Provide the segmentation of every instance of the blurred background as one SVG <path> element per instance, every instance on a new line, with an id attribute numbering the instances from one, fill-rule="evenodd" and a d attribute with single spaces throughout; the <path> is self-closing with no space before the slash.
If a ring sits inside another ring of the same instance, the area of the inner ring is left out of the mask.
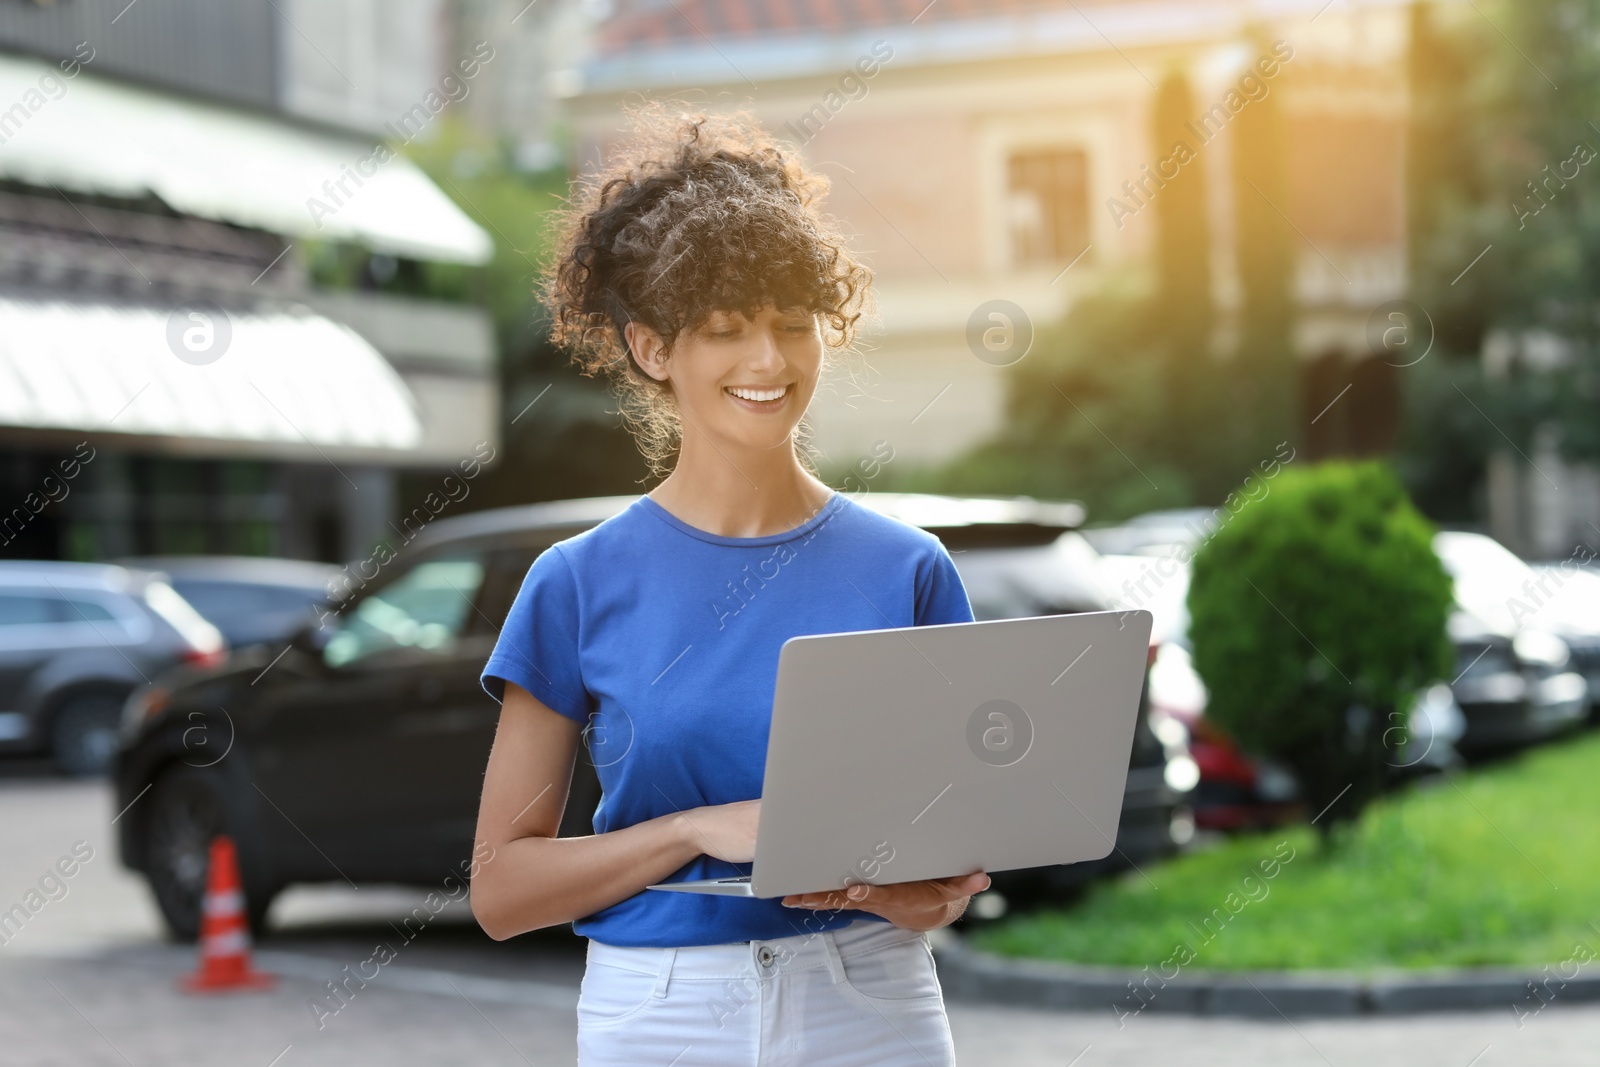
<path id="1" fill-rule="evenodd" d="M 1587 18 L 1584 4 L 1488 18 L 1468 4 L 1335 4 L 1270 18 L 1247 4 L 869 4 L 433 3 L 363 6 L 142 1 L 125 12 L 76 0 L 3 9 L 6 339 L 3 490 L 17 499 L 38 488 L 60 455 L 93 431 L 97 457 L 62 500 L 4 529 L 11 557 L 94 560 L 129 554 L 236 553 L 341 562 L 364 554 L 438 474 L 483 440 L 498 458 L 467 508 L 636 489 L 641 472 L 601 393 L 548 349 L 531 287 L 548 234 L 543 216 L 620 133 L 622 105 L 641 93 L 701 108 L 749 107 L 834 182 L 829 202 L 877 273 L 881 317 L 868 336 L 869 367 L 846 366 L 813 415 L 823 470 L 845 470 L 898 420 L 891 483 L 944 490 L 1057 495 L 1086 501 L 1096 522 L 1160 508 L 1219 503 L 1257 458 L 1287 440 L 1302 458 L 1389 456 L 1430 518 L 1483 530 L 1523 556 L 1564 557 L 1600 520 L 1585 318 L 1572 308 L 1586 281 L 1582 142 L 1594 74 L 1564 22 Z M 145 382 L 97 380 L 107 333 L 188 300 L 209 300 L 238 318 L 232 343 L 295 349 L 274 314 L 295 306 L 299 330 L 346 326 L 316 354 L 410 413 L 378 431 L 297 395 L 307 415 L 226 418 L 164 358 L 152 365 L 151 395 L 121 410 Z M 999 298 L 1025 316 L 1032 350 L 978 361 L 965 339 L 975 309 Z"/>
<path id="2" fill-rule="evenodd" d="M 1600 1031 L 1581 972 L 1597 954 L 1594 693 L 1600 689 L 1600 210 L 1600 3 L 1431 0 L 0 0 L 0 864 L 0 987 L 26 1010 L 0 1020 L 17 1062 L 432 1062 L 469 1051 L 485 1062 L 568 1062 L 581 944 L 561 930 L 491 947 L 453 896 L 416 946 L 342 1000 L 332 990 L 465 858 L 494 708 L 473 681 L 521 573 L 545 546 L 603 519 L 651 482 L 610 396 L 554 350 L 534 291 L 569 182 L 599 166 L 641 98 L 698 110 L 748 109 L 832 183 L 826 205 L 876 276 L 877 314 L 830 370 L 810 413 L 812 459 L 829 484 L 938 535 L 953 549 L 980 618 L 1144 607 L 1157 616 L 1117 849 L 1108 860 L 998 878 L 950 944 L 988 953 L 1141 971 L 1190 937 L 1198 971 L 1499 969 L 1497 991 L 1433 1005 L 1459 1014 L 1373 1017 L 1293 1026 L 1266 993 L 1245 1020 L 1198 1023 L 1168 999 L 1089 993 L 1073 1014 L 983 1005 L 981 983 L 951 1004 L 959 1049 L 974 1062 L 1144 1062 L 1159 1054 L 1194 1062 L 1556 1062 Z M 221 1007 L 180 997 L 170 981 L 192 966 L 213 835 L 237 839 L 249 920 L 277 989 Z M 1283 844 L 1298 856 L 1248 910 L 1215 910 Z M 563 832 L 582 833 L 594 802 L 593 758 L 575 788 Z M 1233 915 L 1226 936 L 1198 930 L 1211 914 Z"/>

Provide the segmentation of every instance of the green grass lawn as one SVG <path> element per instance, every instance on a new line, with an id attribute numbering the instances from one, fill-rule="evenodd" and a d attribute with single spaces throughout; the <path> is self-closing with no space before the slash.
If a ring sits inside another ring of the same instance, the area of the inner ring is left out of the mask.
<path id="1" fill-rule="evenodd" d="M 1196 969 L 1291 968 L 1379 969 L 1553 963 L 1571 958 L 1578 943 L 1600 954 L 1600 735 L 1591 733 L 1534 750 L 1511 762 L 1411 789 L 1373 805 L 1329 854 L 1321 854 L 1315 833 L 1304 827 L 1229 840 L 1217 847 L 1151 866 L 1094 887 L 1077 907 L 1010 918 L 973 934 L 973 945 L 996 953 L 1085 963 L 1155 967 L 1168 959 Z"/>

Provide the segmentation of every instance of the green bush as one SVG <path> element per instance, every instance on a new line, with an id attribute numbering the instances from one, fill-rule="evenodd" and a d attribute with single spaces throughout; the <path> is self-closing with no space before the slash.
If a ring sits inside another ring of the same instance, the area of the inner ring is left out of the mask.
<path id="1" fill-rule="evenodd" d="M 1294 768 L 1313 816 L 1349 790 L 1319 821 L 1319 831 L 1352 819 L 1381 788 L 1405 717 L 1419 688 L 1446 673 L 1453 657 L 1445 628 L 1453 597 L 1451 581 L 1431 548 L 1432 529 L 1412 506 L 1391 471 L 1380 463 L 1331 463 L 1285 472 L 1272 482 L 1269 495 L 1247 506 L 1218 531 L 1195 556 L 1189 601 L 1195 667 L 1210 691 L 1207 713 L 1247 750 L 1277 758 Z"/>

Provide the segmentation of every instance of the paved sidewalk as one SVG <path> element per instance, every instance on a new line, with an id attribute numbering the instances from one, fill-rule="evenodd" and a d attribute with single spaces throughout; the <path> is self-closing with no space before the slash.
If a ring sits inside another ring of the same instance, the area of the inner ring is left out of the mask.
<path id="1" fill-rule="evenodd" d="M 574 989 L 549 982 L 519 982 L 416 969 L 393 983 L 380 976 L 319 1031 L 306 1001 L 318 992 L 317 956 L 269 952 L 263 961 L 286 972 L 276 990 L 262 994 L 197 999 L 177 993 L 173 983 L 189 966 L 188 954 L 174 951 L 87 959 L 0 957 L 0 1064 L 33 1067 L 302 1067 L 367 1064 L 389 1067 L 571 1065 L 575 1057 Z M 959 1055 L 966 1067 L 1130 1067 L 1154 1064 L 1213 1067 L 1261 1064 L 1277 1067 L 1495 1067 L 1592 1064 L 1600 1044 L 1600 1009 L 1551 1007 L 1518 1031 L 1509 1013 L 1303 1022 L 1147 1017 L 1129 1020 L 1120 1032 L 1109 1015 L 1063 1014 L 955 1004 L 950 1011 Z"/>
<path id="2" fill-rule="evenodd" d="M 396 1067 L 469 1063 L 475 1065 L 572 1064 L 576 1026 L 570 1010 L 501 1003 L 475 1003 L 465 996 L 417 993 L 383 989 L 380 976 L 319 1030 L 306 1001 L 320 992 L 320 984 L 308 978 L 283 978 L 271 992 L 194 998 L 176 992 L 175 981 L 186 967 L 123 961 L 32 959 L 0 965 L 0 1064 L 34 1067 L 249 1067 L 371 1064 Z"/>

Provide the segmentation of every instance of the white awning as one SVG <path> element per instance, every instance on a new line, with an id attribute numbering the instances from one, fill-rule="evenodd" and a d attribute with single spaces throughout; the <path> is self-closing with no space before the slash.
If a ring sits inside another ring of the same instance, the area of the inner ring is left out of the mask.
<path id="1" fill-rule="evenodd" d="M 135 199 L 152 194 L 179 212 L 296 237 L 356 241 L 380 252 L 419 259 L 482 264 L 492 255 L 492 239 L 411 162 L 399 157 L 373 164 L 375 143 L 357 137 L 314 131 L 280 120 L 103 79 L 85 70 L 68 80 L 55 65 L 36 59 L 0 55 L 0 110 L 0 145 L 0 177 L 41 187 Z"/>
<path id="2" fill-rule="evenodd" d="M 377 350 L 348 327 L 299 307 L 265 311 L 210 311 L 191 319 L 190 310 L 27 298 L 0 295 L 0 427 L 103 432 L 180 439 L 188 451 L 247 454 L 316 460 L 319 455 L 358 455 L 392 463 L 423 439 L 416 399 Z"/>

